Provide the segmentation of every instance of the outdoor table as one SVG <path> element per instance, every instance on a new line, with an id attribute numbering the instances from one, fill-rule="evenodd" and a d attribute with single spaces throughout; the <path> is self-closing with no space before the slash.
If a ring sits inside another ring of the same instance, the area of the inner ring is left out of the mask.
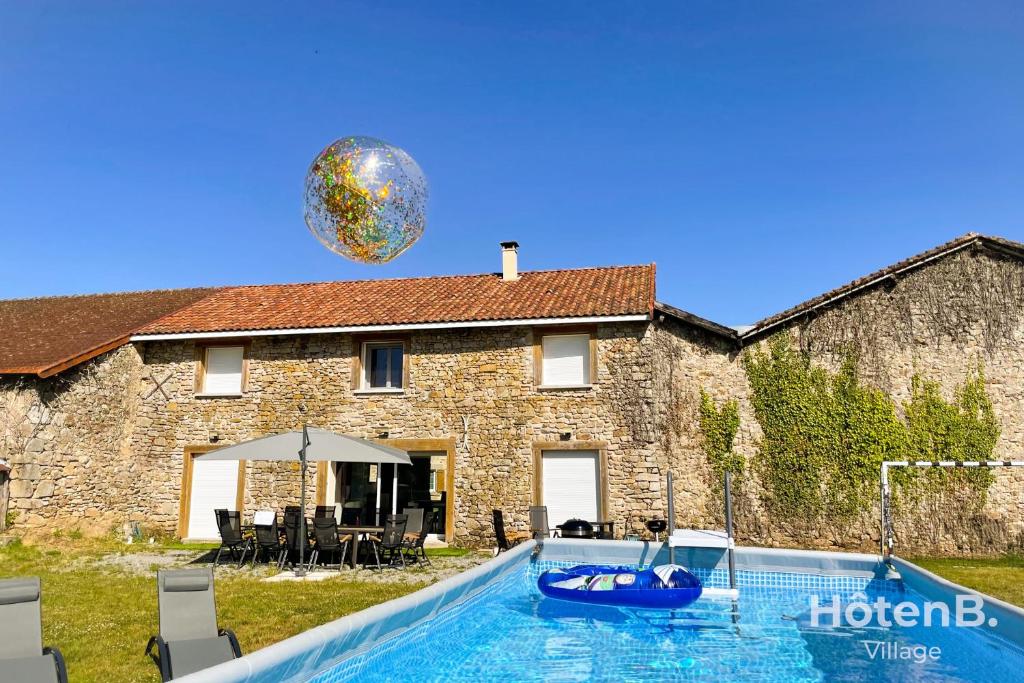
<path id="1" fill-rule="evenodd" d="M 338 531 L 339 535 L 351 534 L 352 536 L 350 555 L 351 568 L 355 569 L 358 561 L 358 550 L 361 534 L 366 534 L 370 533 L 380 535 L 384 532 L 384 526 L 356 525 L 354 526 L 339 526 Z"/>

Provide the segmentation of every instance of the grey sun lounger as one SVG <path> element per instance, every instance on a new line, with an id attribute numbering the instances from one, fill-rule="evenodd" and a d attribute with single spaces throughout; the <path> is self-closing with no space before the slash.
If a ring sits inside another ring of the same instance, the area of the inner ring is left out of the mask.
<path id="1" fill-rule="evenodd" d="M 44 648 L 42 644 L 41 601 L 40 581 L 37 577 L 0 580 L 0 683 L 67 683 L 67 674 L 63 658 L 57 648 Z"/>
<path id="2" fill-rule="evenodd" d="M 152 637 L 146 647 L 146 654 L 154 659 L 159 666 L 164 682 L 240 657 L 241 653 L 237 639 L 231 631 L 217 628 L 212 568 L 197 568 L 177 570 L 162 570 L 158 572 L 159 635 Z M 157 649 L 156 656 L 152 652 L 154 645 Z"/>

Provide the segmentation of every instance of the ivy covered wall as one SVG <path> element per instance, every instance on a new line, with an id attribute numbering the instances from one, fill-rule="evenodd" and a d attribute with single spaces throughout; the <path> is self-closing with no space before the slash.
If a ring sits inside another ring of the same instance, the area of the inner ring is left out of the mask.
<path id="1" fill-rule="evenodd" d="M 769 545 L 874 550 L 878 542 L 878 466 L 883 459 L 934 460 L 1024 459 L 1024 267 L 1019 260 L 986 250 L 964 250 L 810 313 L 741 348 L 725 349 L 720 342 L 702 344 L 680 321 L 661 321 L 658 366 L 664 377 L 660 414 L 665 466 L 676 474 L 676 495 L 691 503 L 680 508 L 678 524 L 721 525 L 721 474 L 726 468 L 743 474 L 735 505 L 737 530 L 741 541 Z M 895 471 L 897 553 L 999 553 L 1024 547 L 1024 471 L 1006 470 Z"/>

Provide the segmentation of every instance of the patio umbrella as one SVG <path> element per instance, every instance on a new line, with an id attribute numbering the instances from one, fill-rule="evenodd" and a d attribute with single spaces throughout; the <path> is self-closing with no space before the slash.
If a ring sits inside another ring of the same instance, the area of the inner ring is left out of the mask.
<path id="1" fill-rule="evenodd" d="M 301 492 L 300 539 L 305 537 L 305 507 L 306 471 L 308 462 L 349 462 L 378 464 L 378 510 L 380 498 L 379 465 L 384 464 L 411 464 L 411 459 L 405 451 L 368 440 L 335 433 L 330 431 L 304 425 L 302 431 L 293 431 L 264 437 L 218 449 L 196 457 L 202 460 L 300 461 L 302 481 Z M 300 543 L 299 569 L 295 572 L 301 576 L 304 557 L 304 544 Z M 397 505 L 397 497 L 393 492 L 392 506 Z M 397 475 L 393 481 L 397 485 Z"/>

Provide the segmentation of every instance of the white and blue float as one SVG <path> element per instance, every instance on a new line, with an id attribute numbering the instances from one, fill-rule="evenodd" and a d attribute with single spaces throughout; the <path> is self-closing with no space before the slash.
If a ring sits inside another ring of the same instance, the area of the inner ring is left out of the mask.
<path id="1" fill-rule="evenodd" d="M 724 476 L 725 530 L 676 529 L 671 521 L 675 519 L 672 472 L 667 477 L 669 532 L 666 541 L 669 562 L 663 565 L 641 569 L 634 567 L 606 565 L 578 565 L 569 569 L 556 568 L 545 571 L 538 577 L 538 587 L 543 596 L 584 604 L 651 609 L 677 609 L 689 606 L 703 595 L 728 598 L 735 601 L 740 597 L 736 582 L 731 497 L 731 473 L 727 471 Z M 707 548 L 724 550 L 727 556 L 729 588 L 704 588 L 698 578 L 683 566 L 675 564 L 676 548 Z"/>
<path id="2" fill-rule="evenodd" d="M 678 609 L 688 606 L 700 598 L 703 589 L 700 580 L 684 567 L 672 563 L 644 569 L 622 566 L 594 565 L 580 565 L 566 569 L 560 568 L 550 569 L 542 573 L 538 579 L 538 589 L 547 597 L 587 604 L 648 609 Z"/>

